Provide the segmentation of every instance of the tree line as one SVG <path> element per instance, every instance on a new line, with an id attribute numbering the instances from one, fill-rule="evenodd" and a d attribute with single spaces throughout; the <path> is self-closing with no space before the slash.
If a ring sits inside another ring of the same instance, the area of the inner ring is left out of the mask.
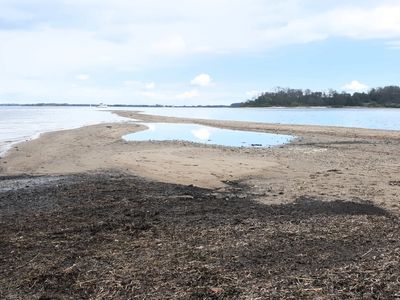
<path id="1" fill-rule="evenodd" d="M 352 94 L 345 92 L 339 92 L 334 90 L 330 90 L 326 92 L 312 91 L 308 89 L 304 90 L 300 89 L 282 88 L 277 88 L 271 92 L 265 92 L 247 101 L 239 104 L 242 107 L 260 107 L 283 106 L 293 107 L 300 106 L 327 106 L 334 107 L 355 106 L 378 107 L 396 107 L 400 108 L 400 86 L 386 86 L 384 87 L 374 88 L 366 92 L 357 92 Z"/>

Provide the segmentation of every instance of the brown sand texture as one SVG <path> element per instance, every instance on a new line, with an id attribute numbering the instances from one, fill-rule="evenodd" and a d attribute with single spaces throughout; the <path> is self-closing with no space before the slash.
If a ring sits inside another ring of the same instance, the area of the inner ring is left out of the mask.
<path id="1" fill-rule="evenodd" d="M 183 184 L 209 188 L 224 188 L 226 181 L 240 181 L 253 187 L 253 191 L 259 195 L 259 200 L 278 203 L 291 201 L 302 195 L 310 195 L 330 199 L 361 199 L 371 201 L 391 209 L 399 210 L 400 180 L 400 132 L 334 127 L 283 125 L 176 118 L 145 115 L 130 111 L 115 111 L 118 115 L 146 122 L 164 122 L 193 123 L 224 128 L 290 134 L 298 137 L 295 141 L 284 146 L 269 148 L 234 148 L 204 145 L 185 142 L 125 142 L 121 137 L 125 134 L 145 129 L 143 125 L 133 123 L 111 124 L 104 124 L 75 129 L 43 134 L 40 138 L 15 146 L 6 156 L 0 159 L 0 173 L 7 175 L 29 174 L 34 175 L 56 175 L 108 170 L 121 171 L 162 182 Z M 275 195 L 272 201 L 270 197 L 263 197 L 270 194 Z"/>

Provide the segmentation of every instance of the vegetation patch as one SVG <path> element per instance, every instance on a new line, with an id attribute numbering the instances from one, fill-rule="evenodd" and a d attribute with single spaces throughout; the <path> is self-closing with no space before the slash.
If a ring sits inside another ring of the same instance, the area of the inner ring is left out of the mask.
<path id="1" fill-rule="evenodd" d="M 252 107 L 286 106 L 292 107 L 299 106 L 329 106 L 333 107 L 354 106 L 381 107 L 400 107 L 400 86 L 387 86 L 385 87 L 372 89 L 368 92 L 357 92 L 352 94 L 345 92 L 340 92 L 333 90 L 329 90 L 328 92 L 312 91 L 308 89 L 304 90 L 300 89 L 282 88 L 278 88 L 272 92 L 264 92 L 254 98 L 243 103 L 239 103 L 233 104 L 233 106 Z"/>

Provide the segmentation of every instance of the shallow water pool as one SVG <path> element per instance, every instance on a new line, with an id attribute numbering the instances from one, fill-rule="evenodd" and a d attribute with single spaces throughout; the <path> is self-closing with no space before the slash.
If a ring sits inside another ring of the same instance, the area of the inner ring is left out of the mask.
<path id="1" fill-rule="evenodd" d="M 122 138 L 127 141 L 148 141 L 152 140 L 157 141 L 170 141 L 179 140 L 205 144 L 226 146 L 233 147 L 269 147 L 281 145 L 289 142 L 295 138 L 293 136 L 258 132 L 244 131 L 224 129 L 194 124 L 155 123 L 143 123 L 149 128 L 146 130 L 126 135 Z"/>

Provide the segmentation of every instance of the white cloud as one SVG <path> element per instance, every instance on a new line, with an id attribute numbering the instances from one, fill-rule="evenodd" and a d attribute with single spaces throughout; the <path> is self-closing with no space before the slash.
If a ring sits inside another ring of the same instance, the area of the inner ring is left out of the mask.
<path id="1" fill-rule="evenodd" d="M 399 36 L 400 32 L 400 7 L 399 3 L 391 5 L 387 4 L 383 3 L 371 9 L 363 9 L 355 7 L 351 9 L 337 9 L 327 14 L 331 29 L 333 35 L 345 36 L 358 39 L 373 38 L 389 38 Z"/>
<path id="2" fill-rule="evenodd" d="M 195 85 L 203 87 L 208 86 L 211 84 L 212 79 L 210 75 L 206 74 L 200 74 L 194 78 L 191 82 L 192 85 Z"/>
<path id="3" fill-rule="evenodd" d="M 209 130 L 205 128 L 201 128 L 193 130 L 190 132 L 196 137 L 201 140 L 205 141 L 209 140 L 211 134 Z"/>
<path id="4" fill-rule="evenodd" d="M 132 80 L 126 80 L 121 83 L 125 86 L 132 86 L 130 87 L 140 85 L 141 83 L 140 81 Z"/>
<path id="5" fill-rule="evenodd" d="M 191 99 L 197 97 L 201 96 L 200 95 L 200 93 L 196 90 L 190 90 L 192 91 L 185 92 L 177 95 L 176 98 L 182 100 Z"/>
<path id="6" fill-rule="evenodd" d="M 76 76 L 76 79 L 83 81 L 89 80 L 90 79 L 90 75 L 86 74 L 80 74 Z"/>
<path id="7" fill-rule="evenodd" d="M 342 86 L 342 89 L 349 92 L 360 92 L 365 91 L 369 88 L 367 85 L 363 84 L 356 80 L 354 80 L 349 83 Z"/>
<path id="8" fill-rule="evenodd" d="M 163 55 L 171 55 L 184 54 L 187 49 L 188 48 L 186 42 L 182 36 L 173 36 L 161 40 L 156 42 L 152 44 L 152 49 L 155 53 Z"/>
<path id="9" fill-rule="evenodd" d="M 307 43 L 324 40 L 331 38 L 342 37 L 354 39 L 391 39 L 400 37 L 400 4 L 396 3 L 386 4 L 381 2 L 375 6 L 366 5 L 366 7 L 351 5 L 340 6 L 304 16 L 299 15 L 284 22 L 284 25 L 278 26 L 271 26 L 259 31 L 258 36 L 260 43 L 257 45 L 262 49 L 286 45 Z"/>
<path id="10" fill-rule="evenodd" d="M 93 68 L 106 67 L 113 63 L 117 66 L 122 65 L 124 61 L 129 64 L 131 60 L 123 58 L 127 56 L 118 45 L 97 38 L 95 33 L 90 31 L 71 29 L 59 29 L 44 27 L 46 28 L 36 28 L 32 30 L 0 30 L 0 64 L 2 67 L 2 74 L 8 77 L 13 76 L 30 76 L 46 78 L 53 78 L 56 76 L 64 76 L 69 73 L 75 74 L 83 69 L 87 70 Z"/>
<path id="11" fill-rule="evenodd" d="M 154 89 L 155 87 L 155 83 L 153 82 L 149 82 L 151 83 L 146 83 L 145 86 L 146 89 Z"/>
<path id="12" fill-rule="evenodd" d="M 20 30 L 1 30 L 0 42 L 6 49 L 19 50 L 10 58 L 31 52 L 49 65 L 52 57 L 65 57 L 69 66 L 91 65 L 124 66 L 147 66 L 154 61 L 154 54 L 162 59 L 177 55 L 246 52 L 254 52 L 281 45 L 311 42 L 332 37 L 346 37 L 360 39 L 376 38 L 393 39 L 400 38 L 400 3 L 393 1 L 367 1 L 352 5 L 345 1 L 337 1 L 321 5 L 319 9 L 312 9 L 307 0 L 291 0 L 273 1 L 257 0 L 239 1 L 218 0 L 188 1 L 184 2 L 176 0 L 166 1 L 157 0 L 141 1 L 115 0 L 117 1 L 94 0 L 82 1 L 75 0 L 61 1 L 53 1 L 60 12 L 65 9 L 78 20 L 88 20 L 80 23 L 74 20 L 52 13 L 54 9 L 46 11 L 46 1 L 37 5 L 18 5 L 13 1 L 0 2 L 0 20 L 13 23 L 21 22 Z M 53 62 L 57 68 L 62 60 Z M 7 14 L 2 11 L 14 13 Z"/>

